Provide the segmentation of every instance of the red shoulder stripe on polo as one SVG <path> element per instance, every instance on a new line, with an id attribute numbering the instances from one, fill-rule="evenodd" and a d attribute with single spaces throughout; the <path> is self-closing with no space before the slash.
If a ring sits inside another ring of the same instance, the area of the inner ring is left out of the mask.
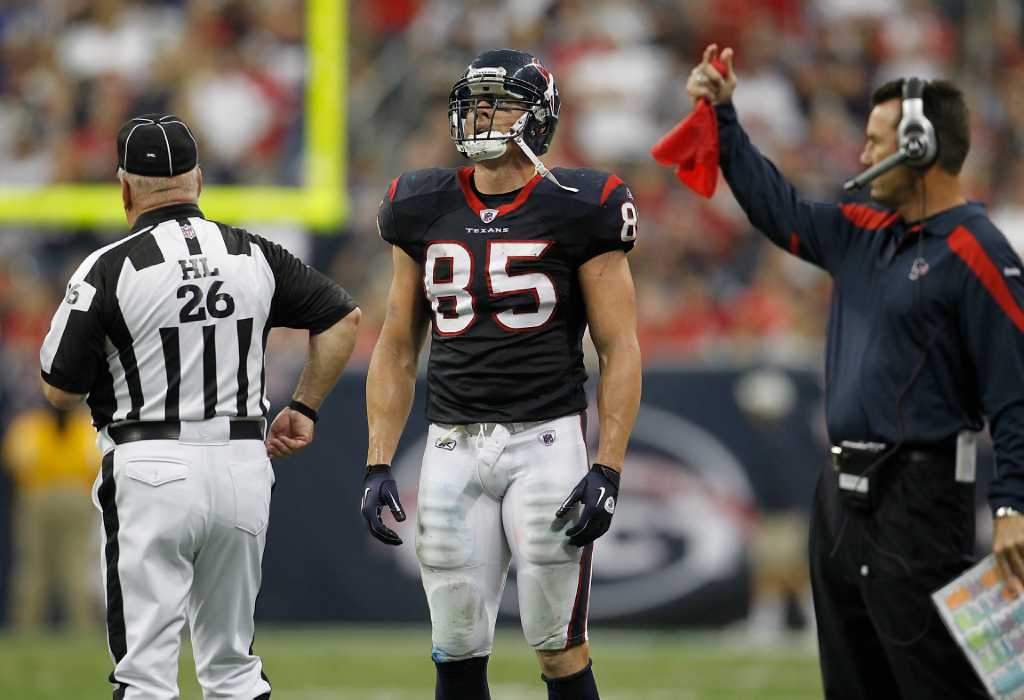
<path id="1" fill-rule="evenodd" d="M 863 205 L 850 203 L 840 204 L 840 209 L 845 217 L 856 226 L 870 230 L 876 230 L 884 228 L 893 222 L 898 216 L 898 212 L 879 211 Z"/>
<path id="2" fill-rule="evenodd" d="M 974 235 L 963 226 L 958 226 L 947 239 L 950 249 L 963 260 L 998 304 L 1014 323 L 1020 331 L 1024 332 L 1024 311 L 1020 308 L 1000 272 Z"/>
<path id="3" fill-rule="evenodd" d="M 388 193 L 389 201 L 393 202 L 397 188 L 399 177 L 395 177 L 391 182 L 388 189 Z"/>
<path id="4" fill-rule="evenodd" d="M 459 168 L 458 177 L 460 187 L 470 208 L 479 215 L 481 211 L 487 208 L 477 195 L 472 186 L 471 179 L 474 168 L 468 167 Z M 513 201 L 502 205 L 497 208 L 497 216 L 501 216 L 514 210 L 523 204 L 540 181 L 542 177 L 537 173 L 521 190 Z"/>
<path id="5" fill-rule="evenodd" d="M 789 240 L 789 248 L 790 252 L 794 255 L 799 255 L 799 250 L 800 240 L 798 236 L 795 232 L 791 232 Z"/>
<path id="6" fill-rule="evenodd" d="M 611 174 L 607 179 L 600 197 L 600 204 L 604 204 L 617 186 L 623 184 L 623 182 L 617 175 Z"/>

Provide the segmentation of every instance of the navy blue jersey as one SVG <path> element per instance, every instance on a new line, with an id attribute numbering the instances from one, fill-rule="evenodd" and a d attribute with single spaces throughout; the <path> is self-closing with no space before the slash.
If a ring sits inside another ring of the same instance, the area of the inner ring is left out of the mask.
<path id="1" fill-rule="evenodd" d="M 997 471 L 990 490 L 990 503 L 1024 509 L 1024 302 L 1024 265 L 979 204 L 971 203 L 951 208 L 911 225 L 895 212 L 863 204 L 825 204 L 805 201 L 749 141 L 731 104 L 716 107 L 721 145 L 720 164 L 736 198 L 754 225 L 782 248 L 828 271 L 834 280 L 827 340 L 826 409 L 830 440 L 865 440 L 892 443 L 931 443 L 952 441 L 961 429 L 980 430 L 987 416 L 994 441 Z"/>
<path id="2" fill-rule="evenodd" d="M 423 266 L 424 297 L 431 308 L 432 330 L 428 375 L 427 417 L 433 422 L 452 423 L 528 421 L 552 419 L 585 409 L 582 339 L 586 317 L 577 271 L 581 264 L 604 252 L 632 249 L 637 229 L 637 211 L 628 189 L 617 176 L 588 169 L 554 169 L 562 184 L 580 189 L 578 193 L 567 192 L 537 175 L 509 201 L 479 196 L 472 184 L 472 168 L 426 170 L 406 173 L 392 182 L 378 212 L 378 226 L 383 240 L 398 246 Z"/>

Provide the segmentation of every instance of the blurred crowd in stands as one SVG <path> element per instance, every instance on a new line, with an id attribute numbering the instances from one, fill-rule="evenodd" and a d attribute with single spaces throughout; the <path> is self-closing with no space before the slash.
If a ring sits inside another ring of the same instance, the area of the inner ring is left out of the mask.
<path id="1" fill-rule="evenodd" d="M 1021 0 L 674 0 L 518 0 L 514 2 L 447 0 L 378 0 L 348 3 L 348 220 L 334 236 L 307 235 L 302 254 L 353 292 L 366 312 L 359 356 L 365 360 L 380 324 L 390 272 L 390 250 L 375 234 L 374 211 L 390 180 L 406 169 L 461 163 L 447 135 L 447 92 L 473 54 L 495 46 L 521 47 L 538 54 L 555 73 L 565 106 L 548 164 L 613 170 L 630 184 L 638 201 L 641 225 L 637 247 L 630 257 L 639 290 L 642 344 L 648 363 L 764 359 L 807 366 L 819 363 L 830 283 L 822 273 L 779 252 L 752 231 L 724 183 L 711 201 L 695 197 L 648 157 L 651 145 L 690 109 L 682 89 L 687 74 L 709 41 L 736 47 L 740 85 L 735 98 L 742 121 L 758 145 L 809 198 L 837 199 L 841 182 L 860 168 L 857 160 L 871 91 L 883 81 L 903 74 L 953 78 L 966 90 L 973 115 L 973 142 L 965 173 L 971 196 L 985 201 L 1007 235 L 1024 243 L 1024 63 Z M 0 7 L 0 188 L 67 183 L 114 182 L 114 134 L 123 118 L 146 111 L 174 111 L 194 125 L 207 183 L 302 185 L 305 2 L 301 0 L 6 0 Z M 0 349 L 8 411 L 34 397 L 38 345 L 68 274 L 90 249 L 124 231 L 57 231 L 0 226 Z M 281 362 L 299 367 L 304 343 L 284 340 Z M 114 189 L 109 206 L 120 206 Z"/>

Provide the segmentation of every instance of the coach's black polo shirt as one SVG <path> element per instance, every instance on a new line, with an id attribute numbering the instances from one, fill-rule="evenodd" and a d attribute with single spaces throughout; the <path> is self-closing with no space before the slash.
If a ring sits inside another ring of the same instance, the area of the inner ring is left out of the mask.
<path id="1" fill-rule="evenodd" d="M 961 429 L 980 430 L 987 416 L 996 452 L 996 470 L 989 497 L 992 508 L 1007 504 L 1024 511 L 1024 265 L 979 204 L 970 203 L 950 208 L 914 225 L 902 220 L 896 212 L 862 204 L 824 204 L 805 201 L 749 141 L 731 104 L 716 107 L 721 147 L 720 164 L 736 198 L 753 224 L 780 247 L 828 271 L 834 280 L 827 340 L 826 411 L 830 440 L 864 440 L 891 443 L 951 443 Z"/>

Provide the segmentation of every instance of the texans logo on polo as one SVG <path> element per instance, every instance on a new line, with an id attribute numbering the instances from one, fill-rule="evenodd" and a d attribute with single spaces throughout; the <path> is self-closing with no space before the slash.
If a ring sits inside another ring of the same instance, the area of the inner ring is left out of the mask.
<path id="1" fill-rule="evenodd" d="M 925 259 L 919 257 L 913 261 L 911 270 L 908 277 L 911 281 L 915 281 L 927 274 L 930 268 L 929 265 Z"/>
<path id="2" fill-rule="evenodd" d="M 494 209 L 485 209 L 480 212 L 480 217 L 483 223 L 488 224 L 492 222 L 496 218 L 498 214 L 498 210 Z"/>

